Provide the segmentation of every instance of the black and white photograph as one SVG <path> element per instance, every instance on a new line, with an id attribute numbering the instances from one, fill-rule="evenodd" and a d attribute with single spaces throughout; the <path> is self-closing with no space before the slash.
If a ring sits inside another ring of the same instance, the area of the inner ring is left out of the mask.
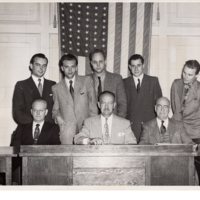
<path id="1" fill-rule="evenodd" d="M 0 81 L 0 190 L 11 187 L 22 189 L 30 185 L 32 189 L 46 187 L 73 189 L 124 189 L 177 188 L 198 189 L 200 182 L 200 67 L 200 2 L 128 1 L 74 1 L 60 1 L 0 2 Z"/>

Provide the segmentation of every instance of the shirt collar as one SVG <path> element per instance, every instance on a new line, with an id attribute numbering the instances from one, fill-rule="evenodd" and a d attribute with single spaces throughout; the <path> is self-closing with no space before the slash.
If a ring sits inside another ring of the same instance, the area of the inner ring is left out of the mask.
<path id="1" fill-rule="evenodd" d="M 141 85 L 144 75 L 143 73 L 138 77 L 133 76 L 134 81 L 136 84 L 137 86 L 138 80 L 139 79 L 140 79 L 140 83 Z"/>
<path id="2" fill-rule="evenodd" d="M 31 76 L 36 86 L 38 87 L 38 82 L 39 84 L 38 79 L 41 79 L 41 84 L 44 85 L 44 77 L 36 77 L 36 76 L 32 74 Z"/>
<path id="3" fill-rule="evenodd" d="M 168 127 L 169 119 L 167 117 L 167 119 L 162 121 L 164 121 L 164 124 L 163 125 L 167 128 Z M 160 119 L 158 117 L 156 118 L 159 129 L 161 127 L 161 123 L 162 123 Z"/>
<path id="4" fill-rule="evenodd" d="M 70 83 L 69 81 L 72 80 L 73 81 L 72 85 L 74 89 L 75 77 L 75 76 L 71 79 L 67 79 L 69 78 L 65 77 L 65 81 L 69 89 Z"/>

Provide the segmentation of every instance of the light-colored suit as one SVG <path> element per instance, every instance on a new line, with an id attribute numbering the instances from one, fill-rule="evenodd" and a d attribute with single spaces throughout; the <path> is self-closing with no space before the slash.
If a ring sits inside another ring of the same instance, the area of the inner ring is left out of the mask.
<path id="1" fill-rule="evenodd" d="M 171 119 L 169 119 L 168 128 L 167 126 L 167 131 L 169 135 L 170 141 L 170 143 L 179 144 L 183 144 L 181 143 L 188 144 L 193 144 L 192 140 L 190 138 L 186 133 L 185 131 L 182 123 Z M 154 144 L 159 143 L 161 142 L 160 131 L 157 122 L 156 118 L 152 120 L 145 123 L 144 122 L 143 129 L 141 136 L 141 139 L 139 143 L 140 144 Z"/>
<path id="2" fill-rule="evenodd" d="M 60 131 L 61 129 L 60 136 L 61 144 L 72 144 L 74 135 L 80 130 L 82 126 L 83 120 L 91 116 L 93 116 L 97 115 L 97 107 L 95 94 L 93 85 L 92 80 L 90 77 L 76 75 L 75 79 L 74 88 L 74 102 L 73 100 L 69 90 L 66 84 L 65 79 L 61 80 L 59 83 L 52 87 L 53 94 L 54 100 L 53 113 L 53 117 L 55 120 L 57 116 L 59 116 L 65 121 L 64 125 L 60 126 Z"/>
<path id="3" fill-rule="evenodd" d="M 117 116 L 124 117 L 125 119 L 127 112 L 127 102 L 125 90 L 122 78 L 120 74 L 112 73 L 111 73 L 107 71 L 106 70 L 105 75 L 104 86 L 103 91 L 109 91 L 115 94 L 116 100 L 116 106 L 114 112 L 114 114 L 119 115 Z M 94 86 L 96 92 L 96 96 L 97 96 L 98 86 L 98 84 L 96 84 L 95 77 L 96 77 L 94 73 L 89 76 L 91 76 L 93 80 Z"/>
<path id="4" fill-rule="evenodd" d="M 189 90 L 188 98 L 187 98 L 185 102 L 185 106 L 183 106 L 183 98 L 184 84 L 182 79 L 176 79 L 173 83 L 171 89 L 171 100 L 173 115 L 173 119 L 180 121 L 182 121 L 187 133 L 192 139 L 196 138 L 200 138 L 200 83 L 197 81 L 194 82 Z"/>
<path id="5" fill-rule="evenodd" d="M 131 129 L 130 121 L 123 118 L 117 116 L 113 114 L 113 116 L 111 128 L 111 144 L 136 144 L 137 142 L 135 137 Z M 74 140 L 75 142 L 75 144 L 82 144 L 83 139 L 86 138 L 94 139 L 95 138 L 100 138 L 103 140 L 102 128 L 101 119 L 101 115 L 97 115 L 99 116 L 92 117 L 85 120 L 84 123 L 83 127 L 80 133 L 76 135 Z"/>

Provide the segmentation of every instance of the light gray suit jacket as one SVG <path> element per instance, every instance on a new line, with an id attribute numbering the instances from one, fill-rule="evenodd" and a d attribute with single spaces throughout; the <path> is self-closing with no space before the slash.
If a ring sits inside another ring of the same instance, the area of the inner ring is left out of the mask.
<path id="1" fill-rule="evenodd" d="M 74 102 L 73 100 L 69 90 L 64 79 L 52 87 L 53 94 L 54 100 L 54 104 L 52 114 L 53 112 L 53 117 L 55 120 L 57 116 L 59 116 L 63 119 L 65 123 L 61 127 L 60 123 L 60 131 L 61 129 L 60 136 L 61 144 L 72 144 L 74 135 L 80 130 L 82 126 L 83 120 L 91 116 L 93 116 L 97 115 L 97 107 L 95 93 L 92 81 L 93 80 L 89 77 L 76 75 L 75 79 L 74 88 Z"/>
<path id="2" fill-rule="evenodd" d="M 111 144 L 135 144 L 137 143 L 134 134 L 131 129 L 130 121 L 126 119 L 119 117 L 113 114 L 112 124 L 111 129 Z M 74 140 L 75 144 L 82 144 L 83 139 L 86 138 L 91 138 L 89 139 L 98 138 L 102 138 L 103 140 L 102 130 L 101 119 L 101 115 L 97 115 L 99 116 L 92 117 L 85 120 L 84 123 L 83 127 L 80 133 L 76 135 L 75 136 Z"/>
<path id="3" fill-rule="evenodd" d="M 183 92 L 184 84 L 182 80 L 183 79 L 176 79 L 173 83 L 171 89 L 171 101 L 173 113 L 173 119 L 177 120 L 178 121 L 182 121 L 187 133 L 192 139 L 196 138 L 200 138 L 200 83 L 197 81 L 194 82 L 189 90 L 188 98 L 187 99 L 185 103 L 185 106 L 183 106 Z"/>
<path id="4" fill-rule="evenodd" d="M 185 144 L 193 144 L 192 140 L 190 138 L 186 133 L 182 123 L 171 119 L 169 119 L 169 121 L 167 131 L 169 135 L 170 139 L 170 143 L 180 144 L 184 143 Z M 139 144 L 154 144 L 159 143 L 161 142 L 160 133 L 156 118 L 148 122 L 144 123 L 141 138 Z"/>

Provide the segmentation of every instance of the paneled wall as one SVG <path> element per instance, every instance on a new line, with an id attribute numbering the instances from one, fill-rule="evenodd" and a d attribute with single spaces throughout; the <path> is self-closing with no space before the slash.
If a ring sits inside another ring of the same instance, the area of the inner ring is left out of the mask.
<path id="1" fill-rule="evenodd" d="M 191 59 L 197 59 L 200 63 L 200 3 L 154 3 L 153 24 L 152 32 L 151 57 L 150 73 L 153 75 L 158 76 L 165 96 L 170 96 L 170 91 L 171 85 L 174 79 L 181 77 L 182 68 L 186 60 Z M 158 20 L 158 13 L 160 13 L 160 20 Z"/>
<path id="2" fill-rule="evenodd" d="M 49 63 L 45 77 L 53 80 L 58 81 L 59 77 L 58 64 L 58 28 L 53 28 L 53 17 L 56 10 L 55 4 L 45 3 L 0 3 L 0 70 L 1 68 L 0 78 L 0 146 L 9 145 L 11 133 L 15 129 L 16 125 L 12 118 L 12 111 L 11 107 L 12 103 L 12 97 L 15 83 L 19 80 L 27 79 L 30 75 L 29 66 L 29 62 L 32 55 L 39 52 L 46 54 L 49 59 Z"/>

